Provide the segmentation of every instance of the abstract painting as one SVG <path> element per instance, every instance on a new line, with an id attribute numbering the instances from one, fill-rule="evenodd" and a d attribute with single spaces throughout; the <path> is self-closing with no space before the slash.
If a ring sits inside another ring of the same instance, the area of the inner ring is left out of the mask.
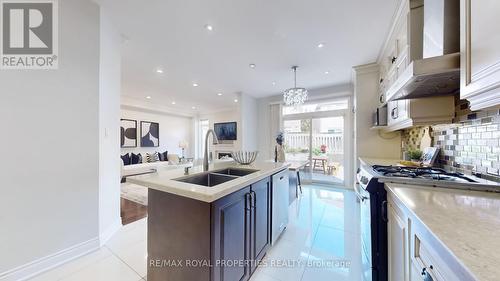
<path id="1" fill-rule="evenodd" d="M 137 121 L 133 120 L 125 119 L 121 119 L 121 146 L 122 148 L 133 147 L 137 147 Z"/>
<path id="2" fill-rule="evenodd" d="M 141 121 L 141 146 L 144 147 L 158 147 L 159 145 L 159 124 L 157 123 L 145 121 Z"/>

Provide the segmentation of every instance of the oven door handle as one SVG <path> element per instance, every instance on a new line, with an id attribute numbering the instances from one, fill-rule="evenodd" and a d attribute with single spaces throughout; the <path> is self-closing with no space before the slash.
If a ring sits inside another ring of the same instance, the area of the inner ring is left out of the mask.
<path id="1" fill-rule="evenodd" d="M 368 197 L 361 195 L 361 194 L 359 190 L 359 185 L 357 182 L 354 186 L 354 188 L 356 195 L 361 202 L 363 202 L 368 199 Z"/>
<path id="2" fill-rule="evenodd" d="M 384 200 L 381 205 L 381 215 L 382 219 L 384 222 L 388 222 L 387 206 L 388 202 L 385 200 Z"/>

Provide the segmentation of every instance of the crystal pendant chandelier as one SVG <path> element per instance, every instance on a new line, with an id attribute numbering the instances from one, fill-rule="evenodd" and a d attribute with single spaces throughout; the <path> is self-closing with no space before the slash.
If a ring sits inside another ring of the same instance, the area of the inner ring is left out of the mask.
<path id="1" fill-rule="evenodd" d="M 294 88 L 291 88 L 284 91 L 283 95 L 285 104 L 288 106 L 297 106 L 303 104 L 307 99 L 307 89 L 303 88 L 298 88 L 297 85 L 296 73 L 298 66 L 293 66 L 292 68 L 294 72 Z"/>

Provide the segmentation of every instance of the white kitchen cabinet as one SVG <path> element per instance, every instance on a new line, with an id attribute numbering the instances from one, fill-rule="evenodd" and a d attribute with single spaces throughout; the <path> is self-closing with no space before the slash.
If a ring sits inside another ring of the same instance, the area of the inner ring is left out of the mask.
<path id="1" fill-rule="evenodd" d="M 388 203 L 388 261 L 389 281 L 408 281 L 409 279 L 407 259 L 408 255 L 408 223 L 406 217 L 400 212 L 394 204 Z"/>
<path id="2" fill-rule="evenodd" d="M 389 131 L 394 131 L 421 125 L 444 124 L 452 122 L 455 114 L 454 97 L 452 96 L 446 96 L 442 97 L 427 98 L 391 101 L 387 103 L 388 107 L 388 127 L 384 130 Z"/>
<path id="3" fill-rule="evenodd" d="M 388 281 L 423 281 L 427 280 L 440 281 L 458 281 L 460 280 L 454 271 L 449 267 L 450 255 L 442 255 L 443 246 L 418 218 L 392 193 L 388 191 L 387 198 L 387 212 L 388 222 L 387 226 L 388 234 Z M 433 279 L 424 279 L 429 275 Z"/>
<path id="4" fill-rule="evenodd" d="M 472 111 L 495 106 L 500 104 L 500 25 L 495 24 L 500 16 L 500 1 L 496 0 L 483 0 L 479 1 L 465 0 L 461 0 L 461 98 L 469 100 Z"/>

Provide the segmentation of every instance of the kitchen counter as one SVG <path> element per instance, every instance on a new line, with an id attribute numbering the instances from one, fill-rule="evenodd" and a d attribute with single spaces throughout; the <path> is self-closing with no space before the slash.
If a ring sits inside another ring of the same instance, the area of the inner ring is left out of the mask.
<path id="1" fill-rule="evenodd" d="M 395 166 L 403 166 L 398 162 L 402 160 L 398 159 L 390 159 L 374 158 L 360 157 L 358 158 L 361 164 L 367 166 L 379 165 L 390 166 L 390 165 Z"/>
<path id="2" fill-rule="evenodd" d="M 442 189 L 412 185 L 393 183 L 386 183 L 386 189 L 402 202 L 406 207 L 440 242 L 463 267 L 477 280 L 497 280 L 500 275 L 500 269 L 497 265 L 500 261 L 500 194 L 487 192 L 447 189 Z"/>
<path id="3" fill-rule="evenodd" d="M 246 169 L 255 169 L 259 171 L 212 187 L 207 187 L 199 185 L 175 181 L 174 179 L 185 177 L 183 169 L 169 170 L 165 171 L 161 170 L 156 173 L 151 174 L 128 177 L 126 181 L 136 184 L 148 187 L 149 188 L 201 201 L 206 202 L 213 202 L 225 196 L 241 189 L 255 182 L 272 175 L 284 169 L 286 169 L 291 165 L 286 163 L 262 162 L 255 162 L 250 165 L 240 165 L 232 161 L 230 162 L 220 162 L 210 165 L 209 171 L 220 169 L 229 168 L 227 167 Z M 189 175 L 203 172 L 203 166 L 195 166 L 190 170 Z"/>

